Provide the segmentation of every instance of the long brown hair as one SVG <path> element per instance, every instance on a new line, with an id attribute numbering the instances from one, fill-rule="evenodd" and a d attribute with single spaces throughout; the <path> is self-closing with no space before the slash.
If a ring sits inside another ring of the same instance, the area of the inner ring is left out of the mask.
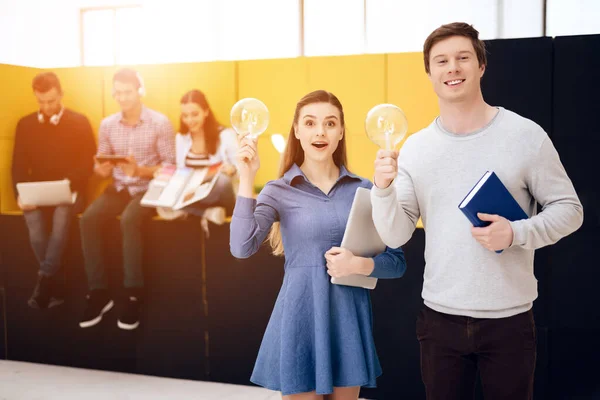
<path id="1" fill-rule="evenodd" d="M 205 119 L 203 127 L 204 133 L 204 137 L 206 149 L 209 154 L 215 154 L 218 148 L 220 133 L 223 129 L 223 128 L 216 119 L 209 105 L 205 95 L 199 90 L 194 89 L 188 92 L 183 95 L 180 101 L 180 104 L 196 103 L 199 106 L 205 111 L 208 110 L 208 114 Z M 189 132 L 189 128 L 180 117 L 180 127 L 179 132 L 185 134 Z"/>
<path id="2" fill-rule="evenodd" d="M 304 160 L 304 152 L 301 145 L 300 140 L 295 137 L 295 129 L 297 126 L 301 110 L 304 106 L 315 103 L 328 103 L 336 107 L 340 113 L 340 122 L 343 130 L 345 130 L 345 121 L 343 108 L 338 98 L 332 93 L 322 90 L 317 90 L 306 95 L 297 103 L 291 128 L 288 137 L 287 143 L 280 162 L 278 177 L 280 178 L 295 164 L 301 166 Z M 284 255 L 283 245 L 281 235 L 279 222 L 275 222 L 272 227 L 268 239 L 274 255 L 279 256 Z M 345 131 L 340 142 L 339 140 L 338 146 L 333 154 L 333 160 L 336 166 L 341 167 L 347 165 L 346 143 L 346 134 Z"/>

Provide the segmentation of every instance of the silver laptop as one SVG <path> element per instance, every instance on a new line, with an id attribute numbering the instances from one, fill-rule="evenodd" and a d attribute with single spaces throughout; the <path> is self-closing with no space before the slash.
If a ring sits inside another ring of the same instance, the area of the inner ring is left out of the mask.
<path id="1" fill-rule="evenodd" d="M 53 206 L 65 204 L 74 204 L 77 197 L 77 193 L 72 193 L 70 189 L 70 181 L 67 179 L 57 181 L 48 181 L 34 182 L 18 183 L 16 186 L 22 204 L 34 206 Z"/>
<path id="2" fill-rule="evenodd" d="M 372 209 L 370 195 L 370 190 L 363 188 L 358 188 L 356 192 L 349 216 L 341 247 L 350 250 L 354 255 L 364 257 L 372 257 L 383 252 L 386 247 L 377 232 L 372 219 Z M 352 275 L 347 277 L 337 278 L 331 277 L 331 282 L 335 284 L 342 285 L 360 287 L 370 289 L 374 289 L 377 282 L 377 278 L 369 277 L 362 275 Z"/>

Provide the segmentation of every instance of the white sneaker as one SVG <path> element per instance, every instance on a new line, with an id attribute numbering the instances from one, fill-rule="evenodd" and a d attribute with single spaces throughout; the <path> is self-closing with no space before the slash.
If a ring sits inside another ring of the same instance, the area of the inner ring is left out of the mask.
<path id="1" fill-rule="evenodd" d="M 217 225 L 222 225 L 225 221 L 226 214 L 225 209 L 224 207 L 210 207 L 212 208 L 208 208 L 204 211 L 203 218 Z"/>

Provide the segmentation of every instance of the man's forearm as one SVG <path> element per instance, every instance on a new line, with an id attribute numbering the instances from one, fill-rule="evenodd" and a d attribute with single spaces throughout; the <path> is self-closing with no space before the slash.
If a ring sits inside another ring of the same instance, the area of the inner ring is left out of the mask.
<path id="1" fill-rule="evenodd" d="M 135 176 L 143 178 L 153 178 L 156 171 L 162 167 L 160 165 L 154 166 L 141 166 L 137 165 Z"/>

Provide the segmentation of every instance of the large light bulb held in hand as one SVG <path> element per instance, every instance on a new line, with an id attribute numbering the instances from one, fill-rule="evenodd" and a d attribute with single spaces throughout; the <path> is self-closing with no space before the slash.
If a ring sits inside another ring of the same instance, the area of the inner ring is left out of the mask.
<path id="1" fill-rule="evenodd" d="M 400 143 L 407 133 L 408 127 L 408 123 L 404 112 L 398 107 L 392 104 L 379 104 L 371 109 L 368 113 L 365 122 L 365 127 L 368 138 L 381 148 L 387 150 L 392 150 Z"/>
<path id="2" fill-rule="evenodd" d="M 239 135 L 247 133 L 249 138 L 255 139 L 266 130 L 269 123 L 269 111 L 265 104 L 259 100 L 254 98 L 245 98 L 238 101 L 232 108 L 230 114 L 231 125 Z"/>

